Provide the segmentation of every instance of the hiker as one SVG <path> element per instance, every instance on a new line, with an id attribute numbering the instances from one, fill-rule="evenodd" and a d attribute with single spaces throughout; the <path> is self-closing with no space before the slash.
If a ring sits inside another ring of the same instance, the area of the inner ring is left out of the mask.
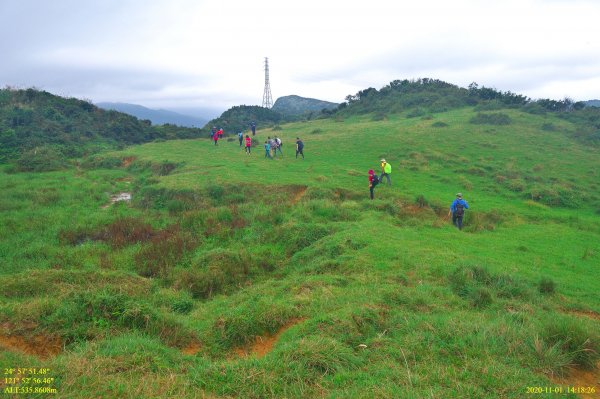
<path id="1" fill-rule="evenodd" d="M 298 154 L 300 154 L 302 155 L 302 159 L 304 159 L 303 149 L 304 145 L 302 141 L 299 137 L 297 137 L 296 142 L 296 159 L 298 158 Z"/>
<path id="2" fill-rule="evenodd" d="M 374 189 L 379 183 L 379 178 L 378 176 L 374 174 L 374 170 L 370 169 L 368 172 L 369 176 L 369 181 L 370 199 L 373 200 L 374 198 Z"/>
<path id="3" fill-rule="evenodd" d="M 214 139 L 214 135 L 216 134 L 217 130 L 215 126 L 213 126 L 211 130 L 210 136 L 211 140 Z"/>
<path id="4" fill-rule="evenodd" d="M 271 156 L 274 157 L 275 155 L 275 140 L 272 139 L 270 135 L 268 138 L 267 136 L 267 140 L 269 143 L 269 145 L 271 149 Z"/>
<path id="5" fill-rule="evenodd" d="M 249 136 L 250 135 L 246 135 L 245 142 L 245 150 L 247 155 L 250 155 L 251 152 L 252 140 Z"/>
<path id="6" fill-rule="evenodd" d="M 217 130 L 217 134 L 219 138 L 220 139 L 221 139 L 224 133 L 223 129 L 221 128 L 219 128 L 218 132 Z"/>
<path id="7" fill-rule="evenodd" d="M 452 202 L 448 216 L 452 215 L 452 221 L 455 226 L 460 230 L 462 229 L 462 225 L 464 214 L 464 209 L 469 209 L 468 203 L 462 198 L 462 193 L 456 193 L 456 199 Z"/>
<path id="8" fill-rule="evenodd" d="M 379 177 L 379 182 L 383 181 L 383 179 L 384 175 L 387 179 L 387 183 L 391 186 L 391 181 L 390 177 L 391 171 L 391 164 L 387 163 L 385 159 L 381 159 L 381 168 L 382 172 L 380 176 Z"/>
<path id="9" fill-rule="evenodd" d="M 218 145 L 219 135 L 217 132 L 213 135 L 214 145 L 216 146 Z"/>
<path id="10" fill-rule="evenodd" d="M 254 137 L 256 129 L 256 124 L 255 122 L 251 122 L 250 126 L 252 131 L 252 134 Z"/>
<path id="11" fill-rule="evenodd" d="M 241 148 L 243 144 L 243 138 L 244 140 L 243 133 L 242 131 L 239 131 L 238 134 L 239 143 L 240 147 Z"/>
<path id="12" fill-rule="evenodd" d="M 272 155 L 272 157 L 276 157 L 277 145 L 276 141 L 275 139 L 271 139 L 269 135 L 268 138 L 268 142 L 269 142 Z"/>
<path id="13" fill-rule="evenodd" d="M 275 140 L 276 146 L 275 151 L 279 150 L 279 151 L 282 157 L 283 156 L 282 149 L 282 142 L 280 138 L 276 136 L 275 137 L 274 142 Z"/>
<path id="14" fill-rule="evenodd" d="M 270 145 L 269 141 L 265 141 L 264 147 L 265 149 L 265 157 L 271 158 L 270 150 L 271 145 Z"/>

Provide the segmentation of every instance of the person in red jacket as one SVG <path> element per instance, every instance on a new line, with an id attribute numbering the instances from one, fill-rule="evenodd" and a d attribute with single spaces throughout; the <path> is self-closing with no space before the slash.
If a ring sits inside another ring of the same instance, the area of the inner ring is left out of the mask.
<path id="1" fill-rule="evenodd" d="M 213 135 L 214 145 L 217 146 L 218 144 L 219 136 L 218 132 Z"/>
<path id="2" fill-rule="evenodd" d="M 369 175 L 369 181 L 370 199 L 373 200 L 374 198 L 374 189 L 377 184 L 379 184 L 379 178 L 378 176 L 374 174 L 374 170 L 370 169 L 368 173 Z"/>
<path id="3" fill-rule="evenodd" d="M 219 137 L 219 139 L 221 139 L 224 133 L 223 129 L 221 128 L 220 128 L 217 133 Z"/>
<path id="4" fill-rule="evenodd" d="M 246 135 L 245 142 L 245 150 L 247 155 L 250 155 L 252 143 L 252 139 L 248 136 L 250 135 Z"/>

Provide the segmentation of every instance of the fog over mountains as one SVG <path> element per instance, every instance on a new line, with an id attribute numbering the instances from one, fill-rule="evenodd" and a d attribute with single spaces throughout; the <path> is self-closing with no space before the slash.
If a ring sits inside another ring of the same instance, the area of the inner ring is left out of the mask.
<path id="1" fill-rule="evenodd" d="M 162 109 L 152 109 L 140 105 L 125 103 L 102 102 L 95 104 L 99 107 L 108 110 L 113 110 L 125 113 L 136 117 L 142 120 L 150 120 L 153 125 L 171 124 L 186 127 L 202 127 L 208 122 L 209 118 L 202 115 L 195 116 Z M 205 111 L 206 115 L 209 112 Z"/>

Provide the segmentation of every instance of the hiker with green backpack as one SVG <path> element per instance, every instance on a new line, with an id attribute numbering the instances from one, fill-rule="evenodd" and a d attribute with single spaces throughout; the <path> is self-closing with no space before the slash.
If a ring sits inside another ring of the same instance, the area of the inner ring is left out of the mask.
<path id="1" fill-rule="evenodd" d="M 462 225 L 464 214 L 464 210 L 469 208 L 468 204 L 462 197 L 462 193 L 456 193 L 456 199 L 452 202 L 448 216 L 452 215 L 452 221 L 455 226 L 460 230 L 462 229 Z"/>

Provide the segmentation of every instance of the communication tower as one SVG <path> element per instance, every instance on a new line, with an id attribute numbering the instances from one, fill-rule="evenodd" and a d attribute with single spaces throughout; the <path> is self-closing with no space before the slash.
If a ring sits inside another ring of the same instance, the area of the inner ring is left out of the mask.
<path id="1" fill-rule="evenodd" d="M 268 59 L 269 58 L 265 57 L 265 84 L 262 105 L 262 107 L 269 108 L 271 108 L 273 104 L 270 86 L 269 77 L 269 72 Z"/>

